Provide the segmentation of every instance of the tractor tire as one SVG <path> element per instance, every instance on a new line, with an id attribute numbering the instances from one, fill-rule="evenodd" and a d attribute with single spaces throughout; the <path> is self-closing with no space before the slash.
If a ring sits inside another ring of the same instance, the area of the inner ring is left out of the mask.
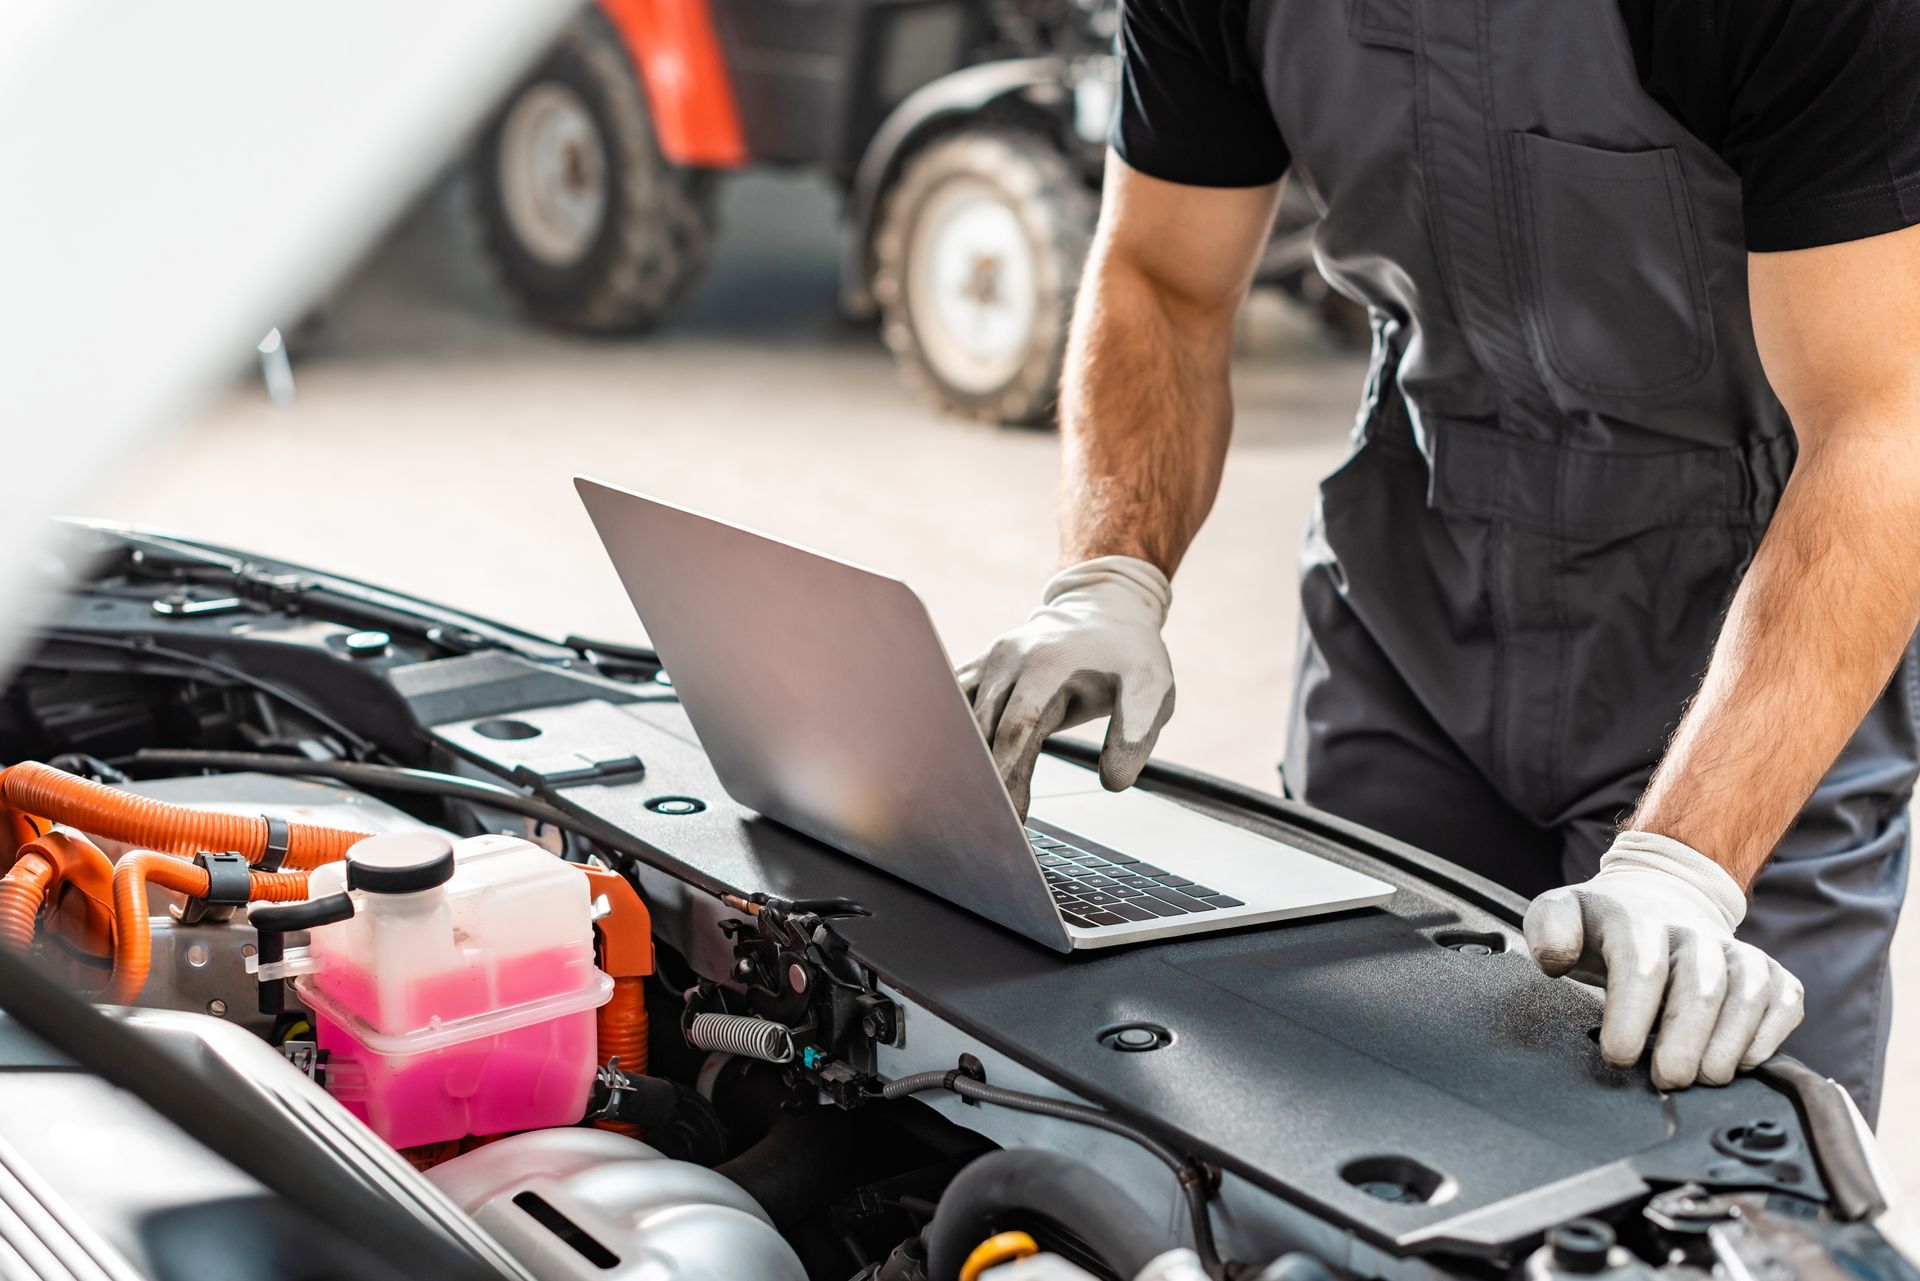
<path id="1" fill-rule="evenodd" d="M 541 67 L 521 84 L 474 147 L 468 181 L 484 249 L 506 289 L 532 318 L 556 328 L 598 334 L 633 333 L 657 325 L 704 271 L 716 227 L 713 174 L 677 168 L 660 153 L 639 73 L 625 46 L 598 7 L 589 7 L 572 23 Z"/>
<path id="2" fill-rule="evenodd" d="M 940 137 L 909 158 L 885 199 L 874 241 L 873 295 L 881 308 L 883 336 L 909 383 L 950 413 L 1011 425 L 1045 426 L 1053 422 L 1073 300 L 1097 213 L 1097 196 L 1054 145 L 1035 131 L 967 130 Z"/>

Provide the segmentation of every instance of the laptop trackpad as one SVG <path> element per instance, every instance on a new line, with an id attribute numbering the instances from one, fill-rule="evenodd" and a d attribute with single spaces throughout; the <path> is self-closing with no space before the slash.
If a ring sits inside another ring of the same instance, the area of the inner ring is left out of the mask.
<path id="1" fill-rule="evenodd" d="M 1042 753 L 1036 762 L 1030 785 L 1030 808 L 1037 813 L 1044 798 L 1092 792 L 1097 793 L 1105 791 L 1094 769 Z M 1043 813 L 1038 815 L 1048 821 L 1053 821 Z"/>
<path id="2" fill-rule="evenodd" d="M 1217 890 L 1262 906 L 1326 910 L 1380 904 L 1392 895 L 1392 885 L 1283 841 L 1229 824 L 1169 800 L 1135 789 L 1117 793 L 1106 792 L 1093 770 L 1042 755 L 1037 769 L 1030 815 L 1065 832 L 1153 864 L 1161 864 Z"/>

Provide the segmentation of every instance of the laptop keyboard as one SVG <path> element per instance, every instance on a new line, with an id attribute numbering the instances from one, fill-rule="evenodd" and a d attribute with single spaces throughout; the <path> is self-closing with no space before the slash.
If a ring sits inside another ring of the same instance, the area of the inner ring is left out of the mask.
<path id="1" fill-rule="evenodd" d="M 1082 928 L 1109 927 L 1202 913 L 1243 906 L 1242 901 L 1151 864 L 1109 849 L 1088 850 L 1058 837 L 1029 827 L 1026 834 L 1061 915 L 1068 924 Z"/>

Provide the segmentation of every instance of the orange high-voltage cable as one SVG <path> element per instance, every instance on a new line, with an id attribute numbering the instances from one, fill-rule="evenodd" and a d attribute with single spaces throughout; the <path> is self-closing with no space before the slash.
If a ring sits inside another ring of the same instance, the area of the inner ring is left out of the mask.
<path id="1" fill-rule="evenodd" d="M 0 771 L 0 803 L 13 812 L 60 822 L 94 836 L 144 849 L 190 857 L 200 852 L 241 854 L 250 863 L 259 863 L 267 851 L 272 826 L 264 816 L 217 813 L 139 796 L 29 760 Z M 286 868 L 305 869 L 338 859 L 366 833 L 295 822 L 286 824 Z"/>

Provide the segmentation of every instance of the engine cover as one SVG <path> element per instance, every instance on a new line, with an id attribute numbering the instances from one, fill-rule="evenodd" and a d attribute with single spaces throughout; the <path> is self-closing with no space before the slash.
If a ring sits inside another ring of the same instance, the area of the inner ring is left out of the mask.
<path id="1" fill-rule="evenodd" d="M 801 1261 L 754 1199 L 728 1178 L 702 1166 L 668 1159 L 638 1140 L 601 1130 L 575 1128 L 529 1132 L 504 1139 L 438 1165 L 427 1176 L 542 1281 L 596 1278 L 638 1281 L 807 1281 Z"/>

